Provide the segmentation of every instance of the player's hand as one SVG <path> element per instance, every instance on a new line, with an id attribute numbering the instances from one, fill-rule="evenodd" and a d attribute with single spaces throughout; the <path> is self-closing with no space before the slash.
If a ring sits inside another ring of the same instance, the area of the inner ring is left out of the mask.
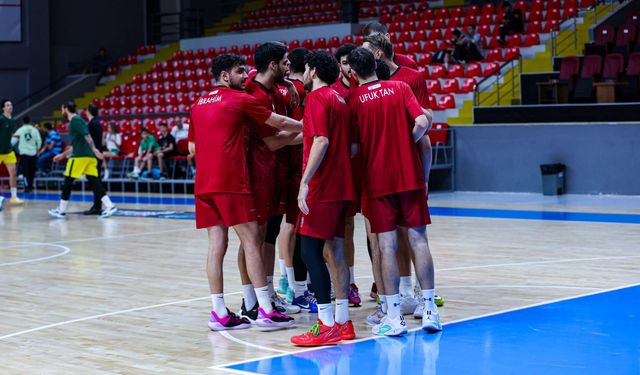
<path id="1" fill-rule="evenodd" d="M 104 156 L 102 152 L 101 152 L 96 148 L 94 146 L 93 150 L 94 154 L 98 160 L 104 160 Z"/>
<path id="2" fill-rule="evenodd" d="M 309 213 L 309 209 L 307 204 L 306 201 L 309 190 L 308 184 L 305 184 L 301 183 L 299 192 L 298 197 L 298 206 L 301 211 L 304 215 L 308 215 Z"/>
<path id="3" fill-rule="evenodd" d="M 63 160 L 65 156 L 63 155 L 65 154 L 57 154 L 59 155 L 55 155 L 52 160 L 54 161 L 52 162 L 58 162 Z"/>

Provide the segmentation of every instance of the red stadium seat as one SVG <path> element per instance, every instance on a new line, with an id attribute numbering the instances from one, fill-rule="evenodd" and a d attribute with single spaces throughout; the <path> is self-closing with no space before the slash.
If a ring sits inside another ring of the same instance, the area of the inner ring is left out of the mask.
<path id="1" fill-rule="evenodd" d="M 423 67 L 429 65 L 431 62 L 433 56 L 431 53 L 427 52 L 420 54 L 420 55 L 416 62 L 417 62 L 418 65 Z"/>
<path id="2" fill-rule="evenodd" d="M 432 109 L 437 110 L 438 108 L 436 96 L 432 94 L 430 94 L 429 97 L 429 107 Z"/>
<path id="3" fill-rule="evenodd" d="M 521 34 L 512 34 L 514 35 L 509 35 L 507 39 L 507 43 L 508 47 L 518 47 L 522 45 L 522 38 Z"/>
<path id="4" fill-rule="evenodd" d="M 434 94 L 439 94 L 443 92 L 442 87 L 439 80 L 435 79 L 435 80 L 426 80 L 428 92 Z"/>
<path id="5" fill-rule="evenodd" d="M 454 64 L 449 67 L 448 73 L 448 77 L 453 78 L 459 77 L 463 77 L 464 75 L 465 69 L 464 65 L 458 64 Z"/>
<path id="6" fill-rule="evenodd" d="M 438 64 L 432 66 L 430 73 L 430 77 L 433 78 L 445 78 L 447 74 L 447 71 L 444 65 Z"/>
<path id="7" fill-rule="evenodd" d="M 488 51 L 485 57 L 485 61 L 499 61 L 503 60 L 502 51 L 500 48 L 495 48 L 497 49 L 492 49 Z"/>
<path id="8" fill-rule="evenodd" d="M 484 75 L 486 77 L 491 75 L 496 74 L 500 72 L 500 64 L 497 62 L 491 62 L 487 64 L 485 68 Z"/>
<path id="9" fill-rule="evenodd" d="M 482 65 L 479 63 L 469 63 L 466 68 L 465 77 L 470 78 L 475 77 L 479 77 L 483 76 L 482 71 Z"/>
<path id="10" fill-rule="evenodd" d="M 327 46 L 330 48 L 336 48 L 340 47 L 340 38 L 336 36 L 329 38 L 329 40 Z"/>
<path id="11" fill-rule="evenodd" d="M 313 48 L 316 49 L 323 49 L 327 48 L 327 42 L 325 38 L 323 37 L 319 37 L 321 38 L 316 39 L 315 43 L 313 44 Z"/>
<path id="12" fill-rule="evenodd" d="M 434 123 L 428 133 L 429 138 L 432 146 L 441 145 L 446 145 L 448 137 L 448 124 L 444 123 Z"/>
<path id="13" fill-rule="evenodd" d="M 352 44 L 354 43 L 354 39 L 352 35 L 347 35 L 341 39 L 341 44 L 345 44 L 349 43 Z"/>
<path id="14" fill-rule="evenodd" d="M 602 77 L 605 80 L 610 80 L 617 81 L 619 77 L 624 71 L 624 62 L 625 60 L 624 55 L 617 53 L 606 55 L 604 62 L 604 67 Z"/>
<path id="15" fill-rule="evenodd" d="M 552 31 L 560 29 L 559 28 L 559 21 L 557 20 L 549 20 L 544 23 L 543 31 L 544 33 L 548 33 Z"/>
<path id="16" fill-rule="evenodd" d="M 525 36 L 525 38 L 523 46 L 527 47 L 540 44 L 540 42 L 539 35 L 536 33 L 530 33 Z"/>
<path id="17" fill-rule="evenodd" d="M 464 78 L 461 85 L 460 90 L 461 93 L 467 93 L 472 92 L 474 91 L 477 84 L 477 82 L 475 78 Z"/>
<path id="18" fill-rule="evenodd" d="M 452 109 L 456 107 L 454 95 L 446 94 L 442 96 L 441 96 L 439 100 L 438 99 L 438 104 L 437 108 L 441 110 Z"/>
<path id="19" fill-rule="evenodd" d="M 514 59 L 518 59 L 520 56 L 520 49 L 517 47 L 512 47 L 507 49 L 505 54 L 504 56 L 504 60 L 509 61 Z"/>
<path id="20" fill-rule="evenodd" d="M 460 89 L 458 81 L 456 78 L 452 78 L 445 80 L 442 89 L 443 92 L 449 94 L 456 93 L 460 92 Z"/>

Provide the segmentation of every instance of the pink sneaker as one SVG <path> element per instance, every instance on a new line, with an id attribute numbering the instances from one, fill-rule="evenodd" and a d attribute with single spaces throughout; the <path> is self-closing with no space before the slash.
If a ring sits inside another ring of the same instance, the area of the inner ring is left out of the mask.
<path id="1" fill-rule="evenodd" d="M 214 331 L 233 330 L 246 329 L 251 327 L 251 323 L 248 319 L 239 317 L 232 312 L 227 309 L 227 316 L 222 318 L 218 317 L 214 311 L 211 311 L 211 317 L 208 323 L 209 328 Z"/>
<path id="2" fill-rule="evenodd" d="M 361 299 L 359 295 L 359 291 L 357 286 L 355 284 L 351 284 L 349 290 L 348 300 L 350 305 L 354 307 L 359 307 L 361 304 Z"/>
<path id="3" fill-rule="evenodd" d="M 295 322 L 294 318 L 288 316 L 280 313 L 274 308 L 270 313 L 266 313 L 260 306 L 258 309 L 258 314 L 256 322 L 256 325 L 260 327 L 276 327 L 280 328 L 292 326 Z"/>

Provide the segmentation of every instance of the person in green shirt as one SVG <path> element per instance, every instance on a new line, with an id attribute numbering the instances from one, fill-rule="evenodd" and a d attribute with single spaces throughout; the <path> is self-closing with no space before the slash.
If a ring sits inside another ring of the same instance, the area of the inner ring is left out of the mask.
<path id="1" fill-rule="evenodd" d="M 27 183 L 25 187 L 25 193 L 29 193 L 33 191 L 34 185 L 34 180 L 37 162 L 37 153 L 43 143 L 38 129 L 31 124 L 31 120 L 29 116 L 23 116 L 22 121 L 23 125 L 14 133 L 12 140 L 13 145 L 17 144 L 20 157 L 20 164 Z"/>
<path id="2" fill-rule="evenodd" d="M 15 126 L 13 118 L 12 118 L 13 106 L 11 101 L 7 99 L 2 99 L 0 103 L 2 110 L 2 114 L 0 114 L 0 165 L 4 164 L 8 172 L 10 180 L 11 199 L 8 201 L 13 204 L 24 204 L 24 201 L 17 196 L 17 182 L 16 163 L 17 159 L 13 150 L 12 141 L 12 134 L 14 131 Z M 3 209 L 5 201 L 4 197 L 0 195 L 0 211 Z"/>
<path id="3" fill-rule="evenodd" d="M 147 128 L 143 128 L 141 131 L 142 138 L 137 155 L 134 162 L 134 171 L 128 175 L 131 178 L 135 179 L 139 178 L 141 171 L 142 164 L 146 164 L 146 168 L 150 177 L 151 177 L 154 154 L 158 151 L 160 151 L 160 147 L 156 139 Z"/>
<path id="4" fill-rule="evenodd" d="M 63 117 L 69 120 L 69 135 L 71 139 L 72 146 L 60 154 L 56 155 L 52 161 L 56 162 L 60 161 L 69 156 L 66 166 L 64 182 L 62 189 L 61 199 L 57 208 L 48 211 L 51 216 L 58 218 L 65 218 L 68 204 L 73 184 L 75 179 L 85 175 L 94 193 L 94 201 L 99 198 L 105 207 L 101 215 L 104 218 L 109 217 L 118 210 L 117 209 L 106 193 L 98 177 L 97 158 L 102 159 L 103 155 L 96 147 L 89 133 L 87 123 L 76 112 L 76 106 L 74 102 L 67 102 L 62 108 Z"/>

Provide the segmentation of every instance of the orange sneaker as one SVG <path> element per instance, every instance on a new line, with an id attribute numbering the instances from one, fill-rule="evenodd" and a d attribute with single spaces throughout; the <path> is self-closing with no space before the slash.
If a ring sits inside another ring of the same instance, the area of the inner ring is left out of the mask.
<path id="1" fill-rule="evenodd" d="M 339 324 L 335 323 L 339 326 L 339 333 L 342 340 L 351 340 L 355 338 L 356 336 L 355 332 L 354 327 L 351 320 L 347 320 L 344 324 Z"/>
<path id="2" fill-rule="evenodd" d="M 321 320 L 317 320 L 316 324 L 307 332 L 300 335 L 294 336 L 290 339 L 293 344 L 300 346 L 312 347 L 313 346 L 332 345 L 338 343 L 342 338 L 340 332 L 341 325 L 335 324 L 330 327 L 323 324 Z"/>

